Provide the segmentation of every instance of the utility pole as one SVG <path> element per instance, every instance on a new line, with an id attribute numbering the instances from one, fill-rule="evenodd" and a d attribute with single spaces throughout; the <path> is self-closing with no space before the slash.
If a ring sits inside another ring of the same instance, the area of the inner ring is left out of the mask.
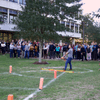
<path id="1" fill-rule="evenodd" d="M 83 45 L 84 43 L 84 19 L 83 21 Z"/>

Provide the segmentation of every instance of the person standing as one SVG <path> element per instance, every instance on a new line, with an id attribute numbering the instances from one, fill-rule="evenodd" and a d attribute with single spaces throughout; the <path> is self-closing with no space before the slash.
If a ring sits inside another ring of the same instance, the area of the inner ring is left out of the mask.
<path id="1" fill-rule="evenodd" d="M 10 44 L 9 41 L 7 41 L 6 46 L 6 52 L 9 53 L 9 48 Z"/>
<path id="2" fill-rule="evenodd" d="M 93 44 L 92 42 L 90 46 L 91 50 L 91 60 L 93 60 Z"/>
<path id="3" fill-rule="evenodd" d="M 15 43 L 16 45 L 18 41 L 18 40 L 16 38 Z"/>
<path id="4" fill-rule="evenodd" d="M 55 48 L 57 58 L 60 58 L 60 48 L 57 44 L 56 46 L 56 50 Z"/>
<path id="5" fill-rule="evenodd" d="M 73 50 L 73 60 L 75 56 L 75 45 L 72 46 Z"/>
<path id="6" fill-rule="evenodd" d="M 12 42 L 13 47 L 15 43 L 13 39 Z"/>
<path id="7" fill-rule="evenodd" d="M 54 51 L 53 56 L 55 60 L 56 54 L 56 44 L 54 42 L 53 46 L 54 44 Z"/>
<path id="8" fill-rule="evenodd" d="M 69 45 L 69 50 L 67 52 L 64 56 L 65 57 L 68 53 L 68 59 L 66 61 L 64 70 L 68 69 L 67 68 L 68 62 L 70 65 L 70 69 L 68 70 L 72 70 L 72 66 L 71 62 L 73 58 L 73 49 L 71 45 Z"/>
<path id="9" fill-rule="evenodd" d="M 93 60 L 97 60 L 97 47 L 96 43 L 94 43 L 93 48 Z"/>
<path id="10" fill-rule="evenodd" d="M 38 47 L 36 43 L 34 47 L 35 54 L 35 58 L 39 57 L 38 56 Z"/>
<path id="11" fill-rule="evenodd" d="M 63 50 L 63 57 L 66 53 L 67 51 L 67 44 L 64 43 Z"/>
<path id="12" fill-rule="evenodd" d="M 14 58 L 16 58 L 17 50 L 17 45 L 15 43 L 13 50 L 14 54 Z"/>
<path id="13" fill-rule="evenodd" d="M 21 47 L 22 46 L 18 43 L 17 47 L 18 59 L 20 57 Z"/>
<path id="14" fill-rule="evenodd" d="M 10 44 L 10 58 L 14 57 L 13 56 L 13 50 L 14 46 L 12 42 Z"/>
<path id="15" fill-rule="evenodd" d="M 78 43 L 77 43 L 75 47 L 75 59 L 79 58 L 78 57 L 77 53 Z"/>
<path id="16" fill-rule="evenodd" d="M 79 43 L 77 50 L 77 59 L 79 59 L 80 61 L 81 57 L 81 47 Z"/>
<path id="17" fill-rule="evenodd" d="M 45 44 L 47 45 L 47 58 L 49 58 L 49 43 Z"/>
<path id="18" fill-rule="evenodd" d="M 2 54 L 5 54 L 5 48 L 6 46 L 4 42 L 1 43 Z"/>
<path id="19" fill-rule="evenodd" d="M 21 46 L 24 42 L 24 39 L 22 39 L 21 44 Z"/>
<path id="20" fill-rule="evenodd" d="M 44 59 L 47 59 L 47 48 L 48 48 L 46 44 L 45 44 L 43 48 Z"/>
<path id="21" fill-rule="evenodd" d="M 91 60 L 91 51 L 92 51 L 90 47 L 89 48 L 89 44 L 86 49 L 87 53 L 87 60 Z"/>
<path id="22" fill-rule="evenodd" d="M 87 62 L 86 55 L 84 45 L 82 45 L 81 52 L 82 58 L 82 62 L 84 57 L 85 55 L 85 59 Z"/>
<path id="23" fill-rule="evenodd" d="M 98 53 L 97 55 L 98 51 L 98 46 L 97 42 L 95 43 L 96 47 L 96 53 L 98 59 Z"/>
<path id="24" fill-rule="evenodd" d="M 22 53 L 21 51 L 22 55 L 21 53 L 21 58 L 24 58 L 25 54 L 25 43 L 23 42 L 21 46 Z"/>
<path id="25" fill-rule="evenodd" d="M 86 51 L 87 45 L 88 44 L 84 43 L 85 54 L 84 54 L 86 58 L 87 52 L 86 54 Z M 86 60 L 88 59 L 84 59 Z"/>
<path id="26" fill-rule="evenodd" d="M 28 43 L 26 43 L 25 48 L 25 57 L 23 58 L 26 58 L 26 53 L 29 60 L 29 53 L 30 45 L 29 47 Z"/>
<path id="27" fill-rule="evenodd" d="M 1 38 L 0 40 L 0 54 L 1 52 Z"/>
<path id="28" fill-rule="evenodd" d="M 52 42 L 49 47 L 50 55 L 50 59 L 53 58 L 54 60 L 54 54 L 53 56 L 55 48 Z"/>
<path id="29" fill-rule="evenodd" d="M 30 57 L 33 57 L 33 50 L 34 48 L 32 43 L 30 46 L 30 50 L 29 48 L 30 52 Z"/>
<path id="30" fill-rule="evenodd" d="M 98 46 L 98 59 L 100 62 L 100 43 Z"/>
<path id="31" fill-rule="evenodd" d="M 64 43 L 63 48 L 62 46 L 63 53 L 63 57 L 65 55 L 68 50 L 68 46 L 67 43 Z M 64 60 L 66 59 L 68 58 L 64 58 Z"/>

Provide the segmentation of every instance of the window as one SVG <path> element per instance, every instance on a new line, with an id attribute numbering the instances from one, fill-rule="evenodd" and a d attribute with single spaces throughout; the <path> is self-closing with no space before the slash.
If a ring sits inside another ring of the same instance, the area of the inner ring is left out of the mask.
<path id="1" fill-rule="evenodd" d="M 12 33 L 7 33 L 9 32 L 5 33 L 7 32 L 4 33 L 3 31 L 1 34 L 0 32 L 0 39 L 5 41 L 6 43 L 7 40 L 10 41 L 12 40 Z"/>
<path id="2" fill-rule="evenodd" d="M 19 4 L 20 4 L 24 3 L 22 1 L 24 0 L 19 0 Z"/>
<path id="3" fill-rule="evenodd" d="M 11 15 L 9 17 L 9 22 L 12 23 L 13 23 L 13 17 L 15 16 Z"/>
<path id="4" fill-rule="evenodd" d="M 13 20 L 17 19 L 16 18 L 16 16 L 12 15 L 10 15 L 9 18 L 9 23 L 12 24 L 13 24 Z"/>
<path id="5" fill-rule="evenodd" d="M 12 2 L 18 3 L 18 0 L 8 0 Z"/>
<path id="6" fill-rule="evenodd" d="M 7 41 L 7 37 L 8 39 L 7 34 L 7 33 L 4 33 L 4 40 Z"/>
<path id="7" fill-rule="evenodd" d="M 26 5 L 26 4 L 25 0 L 23 0 L 23 4 Z"/>
<path id="8" fill-rule="evenodd" d="M 7 14 L 3 14 L 3 19 L 4 23 L 7 23 L 7 17 L 8 19 Z"/>
<path id="9" fill-rule="evenodd" d="M 0 12 L 7 13 L 7 9 L 5 8 L 0 8 Z"/>
<path id="10" fill-rule="evenodd" d="M 17 11 L 13 10 L 9 10 L 9 14 L 12 14 L 17 15 L 19 13 Z"/>
<path id="11" fill-rule="evenodd" d="M 25 0 L 19 0 L 19 4 L 24 4 L 25 5 L 26 4 Z"/>
<path id="12" fill-rule="evenodd" d="M 7 23 L 7 9 L 3 8 L 0 8 L 0 23 Z"/>
<path id="13" fill-rule="evenodd" d="M 13 23 L 13 21 L 16 17 L 18 13 L 17 11 L 13 10 L 9 10 L 9 15 L 10 13 L 9 18 L 9 23 Z"/>

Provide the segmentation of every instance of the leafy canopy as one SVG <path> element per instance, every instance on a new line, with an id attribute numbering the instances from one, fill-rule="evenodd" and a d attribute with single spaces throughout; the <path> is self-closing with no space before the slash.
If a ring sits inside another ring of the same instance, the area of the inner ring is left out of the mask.
<path id="1" fill-rule="evenodd" d="M 84 20 L 83 19 L 84 23 L 84 27 L 85 39 L 88 39 L 90 41 L 88 42 L 93 42 L 94 41 L 99 43 L 100 39 L 100 27 L 98 27 L 98 23 L 97 23 L 93 20 L 93 16 L 92 18 L 89 14 L 85 16 L 82 16 L 82 17 Z M 83 31 L 83 25 L 82 23 L 81 28 Z"/>
<path id="2" fill-rule="evenodd" d="M 17 18 L 15 22 L 16 26 L 17 24 L 17 29 L 20 30 L 18 36 L 23 38 L 26 39 L 37 39 L 41 40 L 45 39 L 48 40 L 49 38 L 54 39 L 52 38 L 57 39 L 58 36 L 57 31 L 62 31 L 66 30 L 66 29 L 65 25 L 60 23 L 60 21 L 63 21 L 64 19 L 68 19 L 67 16 L 72 17 L 74 17 L 74 14 L 77 13 L 78 13 L 79 9 L 80 8 L 82 4 L 80 4 L 80 1 L 82 0 L 26 0 L 26 6 L 21 8 L 24 11 L 20 12 L 20 13 Z"/>

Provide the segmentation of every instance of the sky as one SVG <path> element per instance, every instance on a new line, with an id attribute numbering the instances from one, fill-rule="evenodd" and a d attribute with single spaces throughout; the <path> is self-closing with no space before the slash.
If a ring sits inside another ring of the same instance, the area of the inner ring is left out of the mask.
<path id="1" fill-rule="evenodd" d="M 82 6 L 83 12 L 83 14 L 91 13 L 93 10 L 94 12 L 97 11 L 100 7 L 100 0 L 82 0 L 83 3 L 86 3 Z"/>
<path id="2" fill-rule="evenodd" d="M 83 15 L 97 11 L 100 7 L 100 0 L 82 0 L 82 3 L 84 3 L 84 5 L 82 5 L 83 13 Z M 99 18 L 94 18 L 94 20 L 98 22 L 99 21 L 100 23 L 100 18 L 98 19 Z"/>

